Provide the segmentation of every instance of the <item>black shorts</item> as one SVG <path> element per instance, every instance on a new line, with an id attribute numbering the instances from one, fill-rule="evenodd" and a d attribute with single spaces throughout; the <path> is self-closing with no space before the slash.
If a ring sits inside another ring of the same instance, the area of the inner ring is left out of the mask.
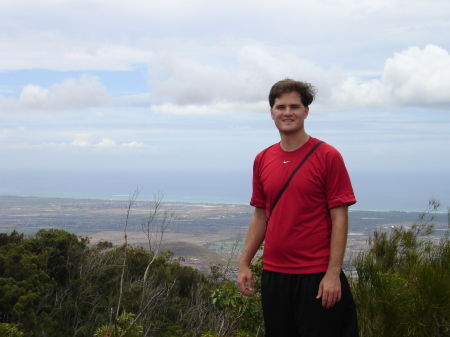
<path id="1" fill-rule="evenodd" d="M 341 271 L 340 277 L 342 290 L 342 299 L 329 309 L 322 307 L 322 299 L 316 299 L 320 283 L 325 273 L 303 274 L 286 274 L 263 270 L 262 279 L 262 298 L 263 310 L 266 332 L 266 337 L 359 337 L 358 330 L 356 308 L 345 274 Z"/>

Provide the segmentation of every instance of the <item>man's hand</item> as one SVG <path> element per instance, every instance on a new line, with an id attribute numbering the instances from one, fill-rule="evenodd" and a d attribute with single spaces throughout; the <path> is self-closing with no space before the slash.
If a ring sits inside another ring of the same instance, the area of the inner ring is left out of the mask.
<path id="1" fill-rule="evenodd" d="M 341 284 L 339 274 L 332 274 L 327 272 L 323 278 L 319 286 L 318 294 L 316 298 L 318 299 L 322 298 L 322 306 L 328 308 L 333 307 L 335 303 L 341 301 Z"/>
<path id="2" fill-rule="evenodd" d="M 238 277 L 238 285 L 240 290 L 242 294 L 249 297 L 253 296 L 252 279 L 252 274 L 250 268 L 246 266 L 242 266 L 239 268 Z"/>
<path id="3" fill-rule="evenodd" d="M 266 231 L 265 210 L 264 208 L 255 208 L 253 215 L 250 221 L 249 228 L 243 251 L 241 255 L 239 266 L 238 279 L 237 279 L 239 288 L 242 294 L 246 296 L 252 296 L 253 287 L 252 282 L 252 273 L 249 267 L 254 256 L 264 240 Z"/>
<path id="4" fill-rule="evenodd" d="M 328 308 L 332 307 L 337 302 L 341 300 L 341 287 L 340 276 L 345 249 L 348 230 L 348 208 L 347 204 L 330 210 L 330 213 L 332 225 L 332 229 L 330 245 L 330 260 L 328 266 L 327 271 L 320 284 L 318 292 L 317 299 L 322 299 L 322 306 Z"/>

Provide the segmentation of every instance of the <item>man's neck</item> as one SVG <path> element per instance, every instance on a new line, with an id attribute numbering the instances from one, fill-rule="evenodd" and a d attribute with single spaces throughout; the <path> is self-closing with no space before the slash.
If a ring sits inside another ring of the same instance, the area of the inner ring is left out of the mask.
<path id="1" fill-rule="evenodd" d="M 283 150 L 289 152 L 295 151 L 296 150 L 302 146 L 309 140 L 310 136 L 303 130 L 304 131 L 293 134 L 284 134 L 280 133 L 281 139 L 280 145 Z"/>

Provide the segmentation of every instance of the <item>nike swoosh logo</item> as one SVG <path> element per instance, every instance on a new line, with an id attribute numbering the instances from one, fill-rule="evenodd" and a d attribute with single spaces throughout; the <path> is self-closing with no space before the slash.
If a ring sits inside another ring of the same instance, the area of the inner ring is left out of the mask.
<path id="1" fill-rule="evenodd" d="M 289 163 L 291 161 L 285 161 L 282 163 Z"/>

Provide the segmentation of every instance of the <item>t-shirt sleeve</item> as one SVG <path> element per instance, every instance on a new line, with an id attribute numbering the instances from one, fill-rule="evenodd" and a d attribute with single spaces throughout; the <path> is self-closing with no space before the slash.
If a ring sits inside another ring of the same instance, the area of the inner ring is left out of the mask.
<path id="1" fill-rule="evenodd" d="M 350 206 L 356 203 L 356 199 L 354 193 L 351 183 L 350 178 L 343 159 L 340 153 L 336 149 L 332 148 L 327 154 L 327 164 L 326 187 L 327 207 L 330 209 L 346 205 Z"/>
<path id="2" fill-rule="evenodd" d="M 266 198 L 261 180 L 260 171 L 260 160 L 261 158 L 259 154 L 255 159 L 254 162 L 253 169 L 252 192 L 252 196 L 250 201 L 250 205 L 255 207 L 262 208 L 266 208 Z"/>

